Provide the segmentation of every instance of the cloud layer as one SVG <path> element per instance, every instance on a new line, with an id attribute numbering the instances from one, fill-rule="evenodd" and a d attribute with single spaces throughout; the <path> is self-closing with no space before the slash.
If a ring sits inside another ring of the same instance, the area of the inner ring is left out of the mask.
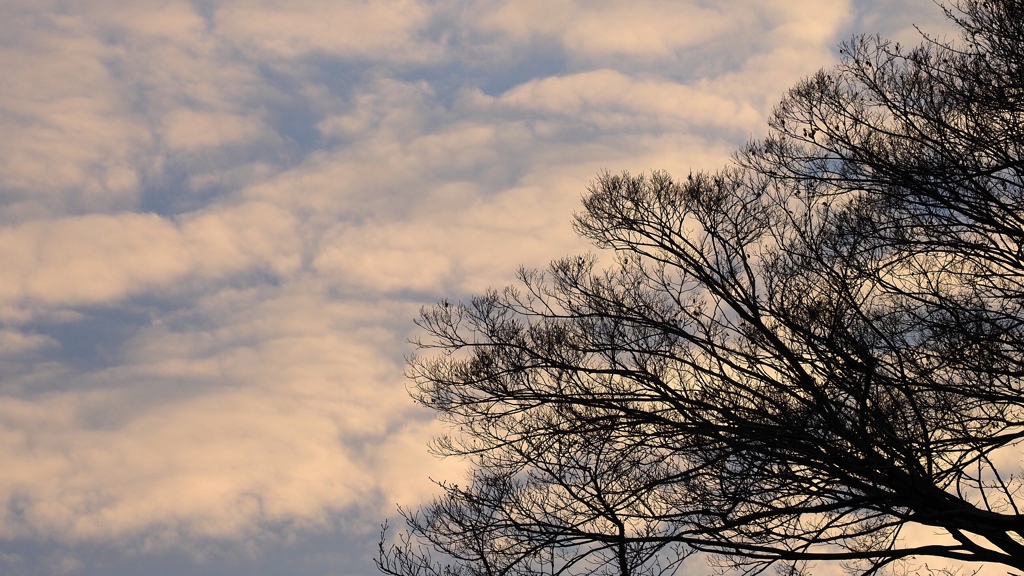
<path id="1" fill-rule="evenodd" d="M 435 462 L 424 449 L 438 426 L 406 397 L 402 368 L 417 308 L 444 297 L 456 298 L 509 282 L 518 265 L 535 266 L 586 247 L 571 234 L 570 217 L 587 182 L 601 170 L 716 169 L 738 145 L 762 133 L 765 116 L 788 85 L 835 60 L 835 44 L 862 26 L 904 38 L 914 23 L 941 20 L 929 2 L 682 2 L 455 0 L 190 2 L 182 0 L 74 3 L 18 0 L 0 6 L 0 60 L 7 63 L 0 96 L 0 260 L 5 266 L 0 291 L 0 426 L 0 571 L 13 573 L 172 572 L 252 574 L 286 563 L 311 573 L 372 574 L 366 543 L 397 502 L 414 505 L 432 493 L 427 477 L 459 477 L 459 462 Z"/>

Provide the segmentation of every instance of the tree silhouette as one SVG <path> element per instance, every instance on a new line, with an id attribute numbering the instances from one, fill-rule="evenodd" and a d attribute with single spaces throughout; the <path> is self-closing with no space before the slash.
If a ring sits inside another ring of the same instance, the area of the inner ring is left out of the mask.
<path id="1" fill-rule="evenodd" d="M 955 44 L 924 37 L 922 44 L 908 49 L 873 36 L 843 44 L 841 64 L 797 84 L 775 109 L 767 138 L 747 145 L 723 171 L 675 180 L 666 174 L 598 176 L 574 222 L 580 234 L 615 255 L 613 264 L 592 255 L 558 260 L 545 271 L 521 270 L 519 284 L 460 303 L 426 309 L 419 322 L 429 336 L 409 365 L 414 397 L 453 425 L 453 433 L 435 444 L 441 454 L 468 456 L 473 471 L 467 485 L 443 484 L 443 495 L 421 510 L 404 513 L 408 527 L 394 542 L 383 537 L 378 562 L 381 571 L 399 576 L 529 574 L 669 574 L 696 551 L 722 569 L 754 574 L 770 567 L 797 574 L 817 562 L 836 561 L 851 572 L 910 569 L 938 559 L 1024 570 L 1024 524 L 1020 450 L 1024 421 L 1024 7 L 1018 0 L 964 0 L 946 11 L 963 35 Z"/>

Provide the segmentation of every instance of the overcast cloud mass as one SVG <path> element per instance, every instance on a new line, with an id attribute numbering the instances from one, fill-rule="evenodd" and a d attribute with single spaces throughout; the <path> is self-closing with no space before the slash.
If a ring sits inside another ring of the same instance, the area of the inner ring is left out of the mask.
<path id="1" fill-rule="evenodd" d="M 518 265 L 536 266 L 586 248 L 571 232 L 570 219 L 587 184 L 599 171 L 716 170 L 736 147 L 765 133 L 765 117 L 788 86 L 837 59 L 837 43 L 863 31 L 916 42 L 912 23 L 940 33 L 946 29 L 940 12 L 929 0 L 587 0 L 150 0 L 116 1 L 0 0 L 0 263 L 0 574 L 264 574 L 369 576 L 379 524 L 401 503 L 414 506 L 432 493 L 428 477 L 459 479 L 459 462 L 436 462 L 425 449 L 437 426 L 407 398 L 402 371 L 419 306 L 509 283 Z"/>

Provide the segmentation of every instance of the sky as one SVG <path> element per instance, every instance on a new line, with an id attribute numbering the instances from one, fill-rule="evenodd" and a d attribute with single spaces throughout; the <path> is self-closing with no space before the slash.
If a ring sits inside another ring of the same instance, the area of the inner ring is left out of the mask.
<path id="1" fill-rule="evenodd" d="M 429 479 L 461 479 L 461 463 L 437 460 L 426 451 L 429 439 L 443 429 L 407 396 L 403 368 L 419 307 L 509 284 L 519 266 L 541 267 L 556 258 L 589 249 L 570 229 L 582 193 L 600 171 L 716 170 L 746 141 L 763 136 L 771 108 L 794 82 L 838 61 L 838 43 L 862 31 L 916 43 L 915 23 L 927 31 L 947 31 L 940 9 L 926 0 L 0 0 L 0 463 L 0 573 L 14 575 L 371 575 L 380 524 L 396 518 L 396 504 L 414 508 L 435 493 Z"/>

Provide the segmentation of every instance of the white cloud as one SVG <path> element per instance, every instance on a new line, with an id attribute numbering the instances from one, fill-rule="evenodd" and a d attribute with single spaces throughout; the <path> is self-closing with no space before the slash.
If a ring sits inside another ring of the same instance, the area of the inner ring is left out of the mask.
<path id="1" fill-rule="evenodd" d="M 279 93 L 263 79 L 256 63 L 236 58 L 230 41 L 206 23 L 189 2 L 183 1 L 125 3 L 105 2 L 69 5 L 0 6 L 0 33 L 19 41 L 0 44 L 0 59 L 6 63 L 4 84 L 0 85 L 0 128 L 6 136 L 0 143 L 0 199 L 6 206 L 1 221 L 16 222 L 50 216 L 136 210 L 143 201 L 144 189 L 166 182 L 168 172 L 187 172 L 191 182 L 217 180 L 208 173 L 226 171 L 251 163 L 254 149 L 264 156 L 264 166 L 279 160 L 284 141 L 267 123 Z"/>
<path id="2" fill-rule="evenodd" d="M 459 478 L 460 463 L 433 461 L 423 444 L 439 428 L 406 397 L 401 362 L 417 307 L 443 296 L 456 297 L 510 282 L 517 265 L 544 266 L 549 259 L 586 249 L 570 230 L 570 218 L 586 185 L 600 170 L 717 169 L 740 142 L 762 133 L 765 112 L 797 78 L 829 64 L 838 32 L 849 25 L 851 2 L 686 3 L 597 1 L 278 1 L 199 3 L 182 0 L 85 3 L 6 2 L 0 9 L 0 59 L 9 64 L 0 87 L 0 223 L 0 263 L 0 355 L 5 359 L 0 411 L 0 503 L 0 562 L 4 539 L 115 543 L 141 536 L 154 546 L 195 547 L 203 538 L 246 539 L 282 526 L 316 531 L 361 506 L 384 519 L 394 501 L 414 505 L 432 492 L 426 477 Z M 87 322 L 113 327 L 121 339 L 95 343 L 103 358 L 73 358 L 67 332 Z M 128 302 L 130 320 L 117 317 Z"/>
<path id="3" fill-rule="evenodd" d="M 373 222 L 362 225 L 340 225 L 323 236 L 321 250 L 313 265 L 315 271 L 333 284 L 363 292 L 428 294 L 433 297 L 452 292 L 464 293 L 510 282 L 518 265 L 543 266 L 566 250 L 581 248 L 574 240 L 569 219 L 578 194 L 559 194 L 565 190 L 527 186 L 505 190 L 490 199 L 482 200 L 465 193 L 471 190 L 442 188 L 430 193 L 429 211 L 418 213 L 414 219 L 383 223 Z M 573 183 L 575 193 L 583 189 L 581 184 Z"/>
<path id="4" fill-rule="evenodd" d="M 259 2 L 226 2 L 217 8 L 216 16 L 217 28 L 239 45 L 255 51 L 259 58 L 291 58 L 317 53 L 344 58 L 359 57 L 373 60 L 428 61 L 440 56 L 440 47 L 419 40 L 418 34 L 429 21 L 429 6 L 415 0 L 401 0 L 336 2 L 266 0 Z"/>
<path id="5" fill-rule="evenodd" d="M 118 300 L 145 290 L 162 290 L 189 277 L 222 278 L 254 269 L 282 275 L 294 272 L 301 259 L 292 216 L 267 204 L 251 203 L 185 215 L 176 222 L 152 214 L 92 215 L 35 221 L 0 229 L 0 261 L 5 262 L 5 281 L 0 287 L 0 303 L 37 302 L 60 306 L 88 304 L 113 304 Z"/>
<path id="6" fill-rule="evenodd" d="M 526 111 L 551 113 L 590 123 L 601 129 L 630 131 L 658 129 L 684 130 L 692 126 L 711 127 L 721 130 L 745 130 L 761 121 L 763 116 L 747 102 L 728 94 L 718 93 L 715 86 L 705 81 L 695 87 L 654 78 L 632 78 L 618 71 L 605 69 L 558 77 L 535 79 L 515 87 L 495 98 L 477 92 L 475 100 L 481 104 L 494 104 Z"/>
<path id="7" fill-rule="evenodd" d="M 25 333 L 10 329 L 0 329 L 0 357 L 12 356 L 35 352 L 59 346 L 59 344 L 52 338 L 42 334 Z"/>
<path id="8" fill-rule="evenodd" d="M 388 508 L 372 510 L 382 517 L 390 513 L 390 503 L 429 496 L 428 472 L 459 471 L 458 463 L 437 464 L 425 451 L 425 438 L 435 428 L 407 401 L 397 365 L 408 323 L 398 333 L 385 327 L 413 315 L 415 306 L 332 302 L 313 286 L 292 285 L 272 290 L 225 290 L 202 299 L 195 309 L 145 327 L 129 342 L 120 365 L 80 376 L 82 389 L 50 393 L 30 398 L 0 397 L 0 453 L 11 473 L 0 476 L 0 500 L 11 504 L 0 510 L 0 538 L 23 538 L 43 535 L 69 541 L 116 541 L 144 534 L 157 546 L 189 547 L 196 538 L 252 539 L 274 526 L 287 526 L 289 531 L 325 528 L 341 510 L 375 504 L 381 494 Z"/>
<path id="9" fill-rule="evenodd" d="M 131 291 L 176 279 L 188 270 L 174 226 L 154 215 L 123 214 L 118 216 L 95 215 L 54 220 L 37 221 L 0 231 L 0 259 L 6 263 L 7 280 L 0 289 L 0 297 L 6 300 L 30 299 L 62 304 L 102 302 L 122 297 Z"/>
<path id="10" fill-rule="evenodd" d="M 239 538 L 259 529 L 262 523 L 277 521 L 322 524 L 331 510 L 353 503 L 369 494 L 372 479 L 352 460 L 340 439 L 334 413 L 345 407 L 340 398 L 298 400 L 292 395 L 266 390 L 259 396 L 248 390 L 228 390 L 173 403 L 112 429 L 85 430 L 75 420 L 93 404 L 107 405 L 111 400 L 103 395 L 69 394 L 31 403 L 4 400 L 0 405 L 4 429 L 0 434 L 4 459 L 18 470 L 0 479 L 0 494 L 8 501 L 23 501 L 0 518 L 3 535 L 8 538 L 44 534 L 77 539 L 110 539 L 158 528 L 175 529 L 181 537 L 198 536 Z M 303 404 L 316 401 L 316 408 Z"/>
<path id="11" fill-rule="evenodd" d="M 702 6 L 694 4 L 680 4 L 668 9 L 664 3 L 645 0 L 627 3 L 609 2 L 583 2 L 575 0 L 543 1 L 530 0 L 510 2 L 506 1 L 479 3 L 471 10 L 483 32 L 504 34 L 518 41 L 527 41 L 536 36 L 550 36 L 559 38 L 564 47 L 577 55 L 593 58 L 609 54 L 625 54 L 639 56 L 669 56 L 680 48 L 696 46 L 743 24 L 753 16 L 750 10 L 739 10 L 729 14 L 728 5 Z"/>
<path id="12" fill-rule="evenodd" d="M 171 151 L 194 151 L 206 148 L 235 144 L 239 144 L 258 139 L 261 135 L 262 124 L 261 119 L 229 114 L 215 114 L 187 109 L 180 109 L 171 112 L 164 117 L 163 135 L 165 143 Z"/>
<path id="13" fill-rule="evenodd" d="M 5 80 L 0 86 L 0 129 L 5 135 L 0 144 L 0 198 L 16 205 L 2 219 L 9 221 L 21 212 L 32 216 L 62 205 L 72 210 L 99 210 L 134 206 L 141 175 L 135 154 L 149 145 L 150 137 L 140 119 L 126 110 L 126 102 L 102 62 L 110 53 L 110 48 L 71 21 L 54 18 L 51 24 L 60 32 L 29 37 L 21 44 L 0 46 L 0 61 L 5 62 Z M 2 27 L 6 31 L 24 23 L 16 20 Z"/>
<path id="14" fill-rule="evenodd" d="M 777 1 L 754 4 L 737 0 L 712 3 L 681 3 L 670 5 L 652 0 L 643 0 L 625 3 L 611 1 L 585 2 L 577 0 L 542 1 L 538 0 L 516 1 L 496 0 L 472 5 L 466 11 L 466 19 L 483 35 L 500 35 L 520 44 L 544 38 L 556 40 L 576 61 L 592 62 L 605 58 L 623 56 L 662 59 L 672 63 L 685 51 L 696 51 L 707 54 L 708 50 L 726 51 L 758 42 L 770 48 L 783 43 L 813 49 L 834 41 L 834 34 L 850 11 L 849 2 Z"/>

